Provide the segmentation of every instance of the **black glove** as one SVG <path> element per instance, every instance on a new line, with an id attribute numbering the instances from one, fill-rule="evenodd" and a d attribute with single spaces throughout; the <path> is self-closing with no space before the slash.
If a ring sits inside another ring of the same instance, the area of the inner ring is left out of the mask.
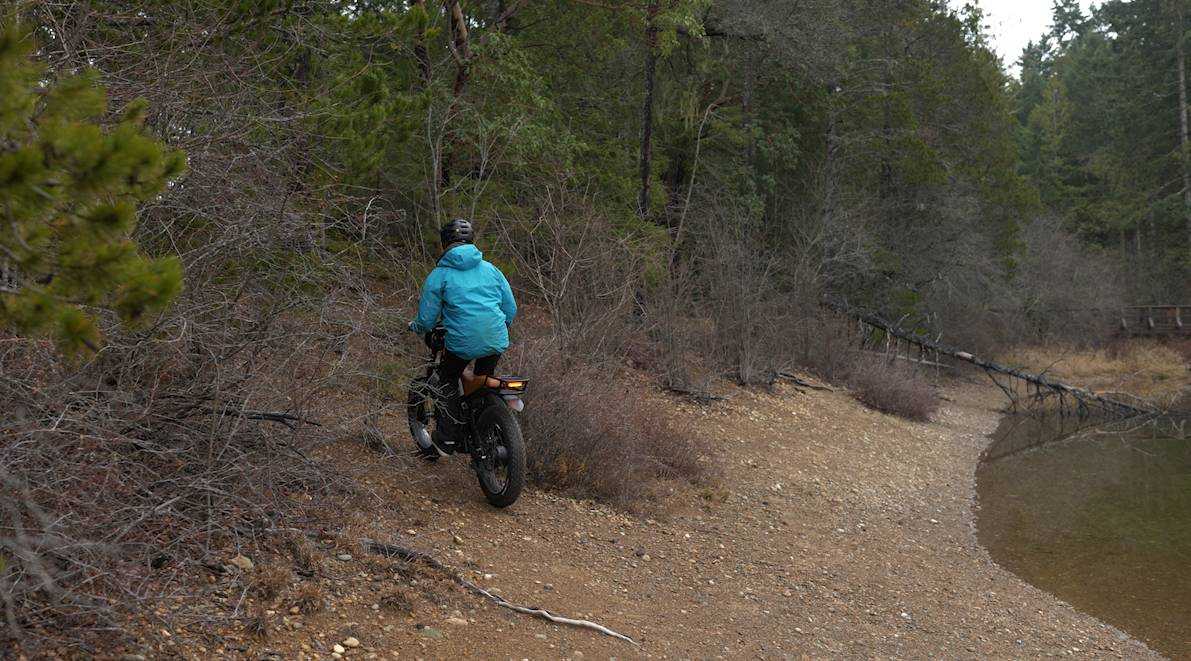
<path id="1" fill-rule="evenodd" d="M 444 347 L 445 329 L 437 328 L 424 335 L 424 342 L 429 349 L 436 352 L 440 350 Z"/>

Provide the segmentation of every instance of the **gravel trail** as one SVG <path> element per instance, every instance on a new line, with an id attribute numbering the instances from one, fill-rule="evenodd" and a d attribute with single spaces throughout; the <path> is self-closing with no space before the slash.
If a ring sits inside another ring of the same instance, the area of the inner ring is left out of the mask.
<path id="1" fill-rule="evenodd" d="M 496 512 L 484 503 L 462 460 L 410 471 L 395 469 L 395 461 L 348 442 L 334 449 L 341 462 L 391 506 L 358 511 L 331 555 L 335 573 L 327 582 L 331 609 L 312 615 L 282 615 L 276 634 L 251 653 L 271 652 L 283 658 L 507 658 L 963 658 L 1069 656 L 1104 658 L 1159 658 L 1139 642 L 1025 583 L 993 564 L 974 538 L 972 506 L 975 466 L 997 421 L 996 397 L 983 387 L 956 385 L 934 423 L 912 423 L 867 410 L 842 393 L 802 393 L 787 387 L 768 394 L 736 389 L 729 400 L 706 409 L 654 395 L 660 413 L 695 417 L 698 432 L 716 440 L 725 465 L 724 482 L 712 490 L 678 489 L 672 505 L 646 518 L 534 490 L 508 511 Z M 587 630 L 556 625 L 498 608 L 423 569 L 401 573 L 349 543 L 364 537 L 399 543 L 430 553 L 478 584 L 520 604 L 595 621 L 639 640 L 640 648 Z"/>

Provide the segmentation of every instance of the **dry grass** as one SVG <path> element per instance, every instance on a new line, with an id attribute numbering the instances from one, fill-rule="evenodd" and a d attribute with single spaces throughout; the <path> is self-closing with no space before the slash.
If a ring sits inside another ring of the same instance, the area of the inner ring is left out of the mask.
<path id="1" fill-rule="evenodd" d="M 1003 359 L 1006 363 L 1023 366 L 1033 371 L 1043 372 L 1055 379 L 1099 392 L 1125 393 L 1157 402 L 1172 402 L 1191 386 L 1191 373 L 1188 369 L 1188 362 L 1178 350 L 1160 342 L 1151 340 L 1131 340 L 1117 343 L 1098 349 L 1079 349 L 1068 347 L 1026 347 L 1009 352 Z"/>
<path id="2" fill-rule="evenodd" d="M 293 606 L 297 607 L 301 613 L 306 614 L 316 613 L 322 611 L 326 606 L 326 596 L 321 587 L 314 583 L 307 582 L 301 585 L 295 592 L 293 598 Z"/>
<path id="3" fill-rule="evenodd" d="M 267 639 L 270 635 L 272 631 L 272 623 L 270 618 L 263 607 L 256 607 L 244 618 L 243 625 L 243 629 L 246 634 L 252 637 L 260 639 Z"/>

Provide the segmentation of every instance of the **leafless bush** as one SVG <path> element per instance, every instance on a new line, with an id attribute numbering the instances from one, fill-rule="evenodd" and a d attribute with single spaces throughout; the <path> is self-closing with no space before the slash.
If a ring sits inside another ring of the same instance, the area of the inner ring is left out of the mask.
<path id="1" fill-rule="evenodd" d="M 933 386 L 912 367 L 894 363 L 881 357 L 857 356 L 846 377 L 846 383 L 856 399 L 872 409 L 916 421 L 929 421 L 938 408 L 939 399 Z"/>
<path id="2" fill-rule="evenodd" d="M 501 252 L 512 257 L 516 274 L 532 296 L 549 310 L 552 335 L 568 354 L 595 361 L 622 354 L 631 337 L 636 299 L 644 280 L 644 266 L 649 248 L 647 238 L 625 236 L 615 231 L 606 217 L 597 213 L 581 191 L 574 191 L 565 180 L 540 190 L 537 216 L 527 219 L 509 218 L 498 225 Z"/>
<path id="3" fill-rule="evenodd" d="M 95 632 L 124 631 L 123 618 L 153 611 L 155 600 L 171 592 L 186 573 L 259 548 L 295 526 L 319 523 L 317 503 L 349 487 L 312 458 L 311 450 L 355 427 L 380 404 L 364 391 L 372 364 L 359 356 L 391 350 L 392 338 L 377 322 L 380 297 L 370 290 L 368 263 L 388 248 L 365 230 L 380 210 L 358 212 L 335 192 L 311 187 L 311 129 L 268 74 L 279 53 L 236 48 L 239 24 L 222 3 L 178 2 L 109 17 L 87 3 L 31 3 L 37 23 L 46 27 L 43 58 L 62 71 L 90 64 L 101 71 L 115 108 L 140 95 L 150 100 L 150 126 L 192 156 L 189 176 L 141 214 L 137 240 L 150 252 L 177 255 L 186 267 L 186 291 L 171 311 L 147 329 L 131 332 L 106 323 L 106 348 L 84 363 L 64 362 L 43 342 L 0 336 L 0 580 L 0 598 L 8 625 L 0 634 L 0 648 L 15 640 L 35 656 L 40 644 L 70 641 L 94 652 Z M 280 52 L 292 47 L 303 28 L 299 14 L 269 43 Z M 105 633 L 100 644 L 117 646 L 120 637 Z"/>
<path id="4" fill-rule="evenodd" d="M 833 383 L 845 383 L 858 358 L 860 346 L 860 336 L 854 321 L 821 307 L 805 314 L 795 333 L 791 334 L 793 364 Z"/>
<path id="5" fill-rule="evenodd" d="M 795 348 L 793 358 L 797 367 L 811 372 L 829 382 L 846 386 L 857 400 L 873 409 L 913 420 L 928 421 L 940 404 L 934 387 L 919 368 L 909 363 L 904 364 L 887 357 L 862 351 L 860 345 L 861 337 L 855 322 L 839 314 L 821 308 L 809 316 L 802 328 L 803 332 L 794 337 Z"/>
<path id="6" fill-rule="evenodd" d="M 644 384 L 619 375 L 615 371 L 593 368 L 567 358 L 544 339 L 522 347 L 508 359 L 509 370 L 517 370 L 530 378 L 531 388 L 522 418 L 528 442 L 531 477 L 538 484 L 575 495 L 593 498 L 628 507 L 640 507 L 667 481 L 699 482 L 708 479 L 714 472 L 705 447 L 688 426 L 651 407 L 639 394 Z"/>
<path id="7" fill-rule="evenodd" d="M 1052 342 L 1068 345 L 1095 345 L 1107 339 L 1113 330 L 1112 319 L 1125 302 L 1120 265 L 1108 255 L 1090 253 L 1052 217 L 1038 217 L 1024 227 L 1020 236 L 1022 249 L 1012 278 L 1006 276 L 994 245 L 977 245 L 965 250 L 953 247 L 956 263 L 939 268 L 939 274 L 922 293 L 928 318 L 922 320 L 924 326 L 945 334 L 944 339 L 967 350 L 991 356 L 1020 345 Z M 969 236 L 959 243 L 975 241 Z"/>

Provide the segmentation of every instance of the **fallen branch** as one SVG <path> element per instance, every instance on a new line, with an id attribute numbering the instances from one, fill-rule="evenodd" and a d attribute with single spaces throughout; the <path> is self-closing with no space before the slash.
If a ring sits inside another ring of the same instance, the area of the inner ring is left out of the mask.
<path id="1" fill-rule="evenodd" d="M 729 397 L 720 395 L 716 395 L 706 392 L 688 389 L 676 386 L 665 386 L 664 390 L 690 398 L 698 403 L 705 404 L 718 401 L 727 401 Z"/>
<path id="2" fill-rule="evenodd" d="M 535 616 L 553 622 L 592 630 L 627 642 L 635 646 L 640 645 L 631 638 L 601 625 L 587 620 L 562 617 L 540 608 L 516 605 L 486 590 L 462 577 L 458 572 L 445 565 L 431 555 L 404 547 L 366 539 L 362 541 L 366 550 L 388 557 L 395 557 L 411 562 L 421 562 L 451 578 L 454 582 L 464 588 L 488 599 L 497 605 L 519 613 Z"/>
<path id="3" fill-rule="evenodd" d="M 272 422 L 282 424 L 291 429 L 296 428 L 296 423 L 314 426 L 321 426 L 318 422 L 283 412 L 277 412 L 242 410 L 228 409 L 198 408 L 193 411 L 202 414 L 242 418 L 246 420 Z"/>
<path id="4" fill-rule="evenodd" d="M 793 374 L 779 371 L 776 376 L 794 383 L 795 385 L 816 390 L 832 392 L 837 392 L 838 389 L 825 385 L 811 382 Z"/>

